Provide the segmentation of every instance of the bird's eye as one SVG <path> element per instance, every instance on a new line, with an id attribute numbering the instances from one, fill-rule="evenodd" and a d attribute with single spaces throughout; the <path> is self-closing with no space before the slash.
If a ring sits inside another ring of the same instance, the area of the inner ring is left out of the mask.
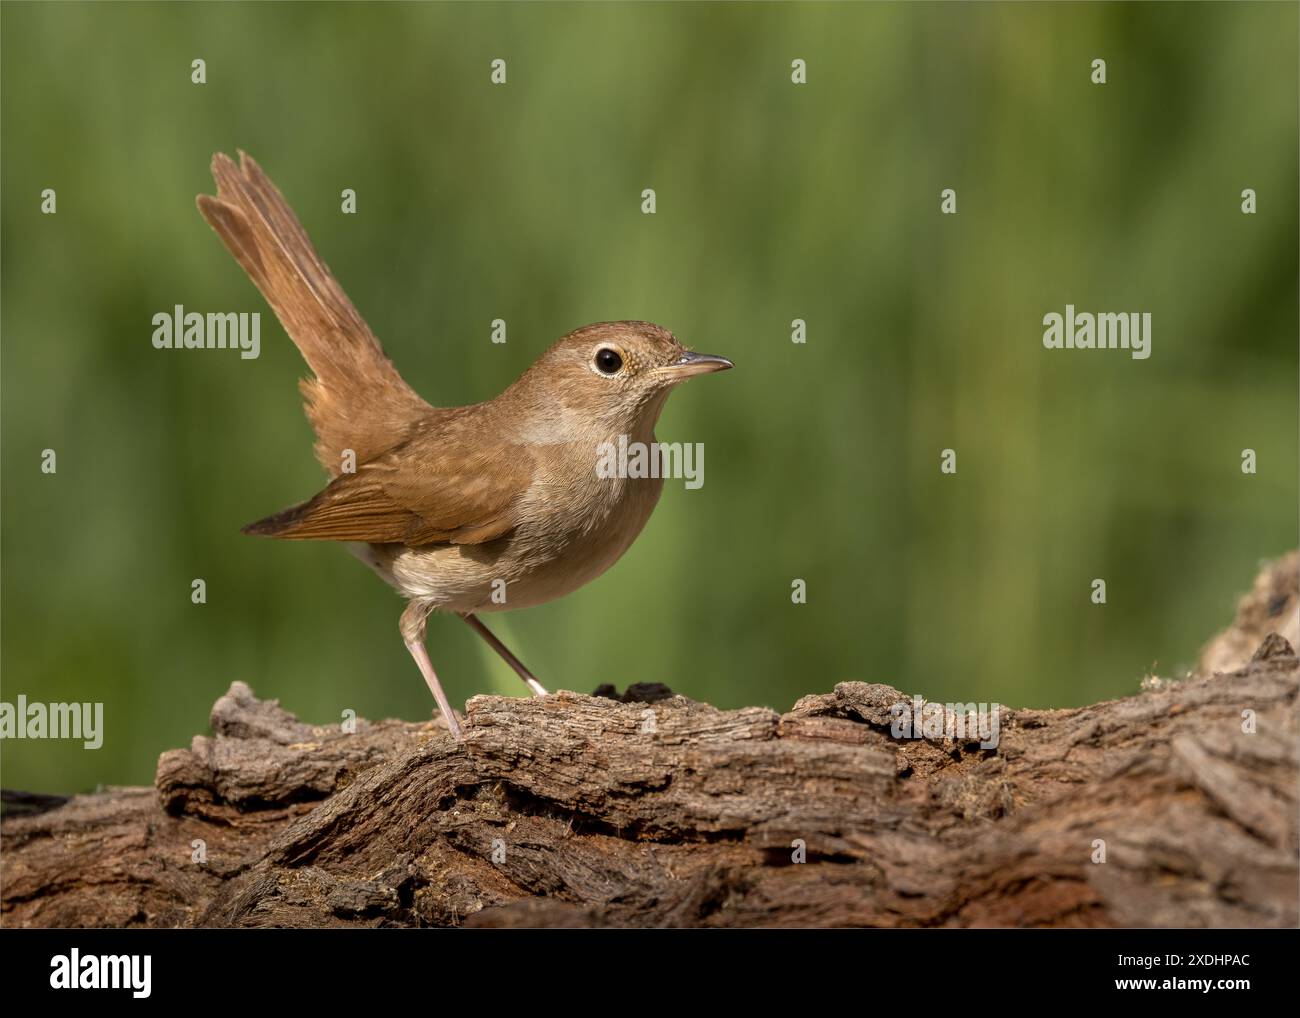
<path id="1" fill-rule="evenodd" d="M 615 350 L 608 348 L 602 348 L 595 354 L 595 365 L 600 372 L 606 375 L 615 375 L 623 365 L 623 361 L 620 355 Z"/>

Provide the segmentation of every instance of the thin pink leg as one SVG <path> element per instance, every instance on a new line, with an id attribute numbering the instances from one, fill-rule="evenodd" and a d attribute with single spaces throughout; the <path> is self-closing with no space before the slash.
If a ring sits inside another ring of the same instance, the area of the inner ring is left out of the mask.
<path id="1" fill-rule="evenodd" d="M 535 696 L 546 696 L 548 692 L 515 655 L 473 614 L 463 614 L 461 617 L 474 628 L 497 653 L 504 659 L 528 686 Z"/>
<path id="2" fill-rule="evenodd" d="M 456 715 L 438 679 L 424 643 L 424 638 L 428 609 L 417 602 L 411 602 L 402 614 L 400 625 L 405 644 L 430 689 L 454 739 L 458 742 L 463 741 L 463 733 Z"/>

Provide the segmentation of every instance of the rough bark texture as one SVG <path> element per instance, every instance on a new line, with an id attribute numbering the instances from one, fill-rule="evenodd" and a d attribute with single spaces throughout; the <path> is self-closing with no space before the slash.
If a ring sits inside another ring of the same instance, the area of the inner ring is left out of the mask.
<path id="1" fill-rule="evenodd" d="M 761 707 L 726 712 L 678 696 L 641 704 L 562 693 L 538 700 L 478 696 L 467 704 L 467 742 L 457 747 L 438 723 L 357 722 L 355 732 L 307 725 L 237 682 L 213 707 L 212 734 L 160 757 L 155 788 L 117 789 L 67 800 L 12 796 L 3 827 L 3 922 L 9 926 L 350 926 L 401 925 L 548 926 L 1297 926 L 1298 661 L 1290 643 L 1267 629 L 1287 627 L 1297 600 L 1293 557 L 1267 568 L 1232 629 L 1207 647 L 1205 660 L 1231 661 L 1232 672 L 1150 682 L 1140 695 L 1070 711 L 1003 710 L 998 748 L 981 749 L 973 737 L 896 738 L 891 706 L 911 699 L 888 686 L 849 682 L 802 700 L 783 716 Z M 1254 638 L 1252 660 L 1232 660 Z"/>

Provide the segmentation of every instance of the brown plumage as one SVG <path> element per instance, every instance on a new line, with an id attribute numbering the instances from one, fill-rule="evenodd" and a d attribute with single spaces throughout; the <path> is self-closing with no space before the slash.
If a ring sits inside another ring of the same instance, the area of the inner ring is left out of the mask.
<path id="1" fill-rule="evenodd" d="M 643 527 L 660 495 L 661 478 L 602 477 L 596 469 L 600 449 L 621 439 L 652 444 L 655 423 L 671 388 L 688 377 L 732 366 L 723 358 L 687 352 L 667 330 L 647 322 L 603 322 L 576 330 L 555 343 L 512 385 L 494 400 L 463 407 L 433 408 L 410 389 L 319 256 L 280 192 L 252 159 L 241 153 L 240 165 L 218 153 L 211 164 L 219 193 L 197 197 L 198 208 L 264 296 L 316 376 L 301 383 L 309 419 L 317 435 L 316 455 L 333 480 L 314 498 L 244 527 L 247 534 L 344 542 L 410 601 L 401 621 L 401 631 L 455 736 L 460 729 L 422 644 L 427 616 L 433 609 L 460 613 L 505 658 L 535 692 L 545 692 L 530 672 L 486 630 L 475 614 L 545 603 L 595 578 L 621 556 Z"/>
<path id="2" fill-rule="evenodd" d="M 358 463 L 368 461 L 386 450 L 412 420 L 431 408 L 402 379 L 372 332 L 315 251 L 304 229 L 276 187 L 252 158 L 241 152 L 239 167 L 226 154 L 215 154 L 211 167 L 219 194 L 197 196 L 198 208 L 263 295 L 316 376 L 300 383 L 310 420 L 317 435 L 316 456 L 331 476 L 339 475 L 343 449 L 353 449 Z"/>

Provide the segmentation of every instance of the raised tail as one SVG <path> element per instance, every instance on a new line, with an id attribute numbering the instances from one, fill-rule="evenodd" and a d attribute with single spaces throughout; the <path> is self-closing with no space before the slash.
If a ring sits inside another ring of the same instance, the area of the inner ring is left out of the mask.
<path id="1" fill-rule="evenodd" d="M 241 152 L 239 166 L 221 152 L 214 156 L 211 169 L 219 189 L 216 196 L 198 195 L 197 207 L 265 298 L 316 377 L 301 381 L 307 414 L 317 436 L 315 455 L 332 477 L 339 475 L 345 449 L 353 451 L 357 465 L 374 458 L 405 436 L 411 422 L 431 409 L 402 379 L 378 341 L 319 256 L 289 205 L 253 159 Z"/>

